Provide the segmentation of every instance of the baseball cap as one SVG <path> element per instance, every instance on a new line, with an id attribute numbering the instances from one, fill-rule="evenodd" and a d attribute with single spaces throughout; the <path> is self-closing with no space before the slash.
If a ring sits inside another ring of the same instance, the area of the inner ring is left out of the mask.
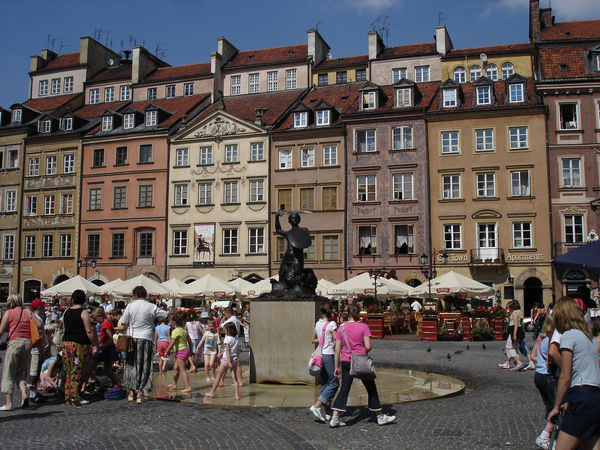
<path id="1" fill-rule="evenodd" d="M 37 309 L 41 307 L 42 306 L 47 306 L 47 304 L 41 299 L 37 298 L 31 302 L 31 308 L 33 309 Z"/>
<path id="2" fill-rule="evenodd" d="M 203 312 L 202 312 L 200 317 L 204 319 L 205 318 L 209 318 L 209 313 L 205 311 Z"/>

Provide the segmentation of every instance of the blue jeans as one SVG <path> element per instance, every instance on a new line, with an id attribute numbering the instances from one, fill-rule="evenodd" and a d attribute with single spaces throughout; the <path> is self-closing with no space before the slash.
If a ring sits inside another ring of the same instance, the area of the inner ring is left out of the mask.
<path id="1" fill-rule="evenodd" d="M 319 395 L 318 400 L 327 406 L 329 406 L 334 397 L 339 385 L 338 379 L 334 376 L 335 368 L 335 364 L 334 355 L 322 355 L 321 384 L 320 394 Z"/>

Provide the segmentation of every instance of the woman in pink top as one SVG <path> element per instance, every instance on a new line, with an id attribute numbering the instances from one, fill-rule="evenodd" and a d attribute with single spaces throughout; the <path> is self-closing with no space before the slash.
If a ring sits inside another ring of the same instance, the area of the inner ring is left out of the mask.
<path id="1" fill-rule="evenodd" d="M 330 427 L 338 427 L 347 425 L 340 420 L 340 413 L 346 411 L 347 402 L 353 379 L 349 372 L 350 370 L 351 353 L 366 355 L 371 349 L 371 334 L 368 326 L 360 321 L 360 309 L 355 305 L 350 305 L 348 321 L 341 326 L 335 337 L 335 376 L 341 379 L 341 387 L 338 395 L 332 407 L 333 411 Z M 383 415 L 374 378 L 362 381 L 368 393 L 368 408 L 377 414 L 377 421 L 379 425 L 389 424 L 395 421 L 395 416 Z M 347 336 L 350 349 L 346 343 Z"/>

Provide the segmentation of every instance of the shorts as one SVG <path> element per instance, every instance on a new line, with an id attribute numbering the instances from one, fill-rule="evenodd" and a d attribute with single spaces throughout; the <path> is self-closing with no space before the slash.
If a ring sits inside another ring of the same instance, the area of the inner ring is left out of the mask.
<path id="1" fill-rule="evenodd" d="M 221 366 L 229 368 L 230 367 L 232 368 L 237 366 L 238 364 L 238 357 L 236 356 L 231 356 L 231 366 L 229 365 L 228 360 L 226 357 L 222 357 L 220 362 Z"/>
<path id="2" fill-rule="evenodd" d="M 600 436 L 600 409 L 598 406 L 600 403 L 600 387 L 586 386 L 576 386 L 569 389 L 567 399 L 569 405 L 565 415 L 561 426 L 561 430 L 570 435 L 579 438 L 588 439 L 594 436 Z"/>
<path id="3" fill-rule="evenodd" d="M 183 360 L 185 361 L 190 356 L 190 352 L 188 348 L 176 351 L 175 356 L 176 354 L 176 359 Z"/>
<path id="4" fill-rule="evenodd" d="M 159 341 L 157 342 L 157 346 L 158 356 L 161 357 L 168 356 L 170 355 L 166 354 L 166 351 L 169 345 L 169 341 Z"/>
<path id="5" fill-rule="evenodd" d="M 192 344 L 192 348 L 191 352 L 194 354 L 199 342 L 199 339 L 191 339 Z"/>
<path id="6" fill-rule="evenodd" d="M 119 360 L 119 355 L 117 351 L 115 346 L 110 346 L 100 350 L 94 355 L 93 354 L 93 359 L 98 362 L 111 363 Z"/>
<path id="7" fill-rule="evenodd" d="M 512 336 L 509 335 L 507 339 L 506 344 L 505 350 L 508 357 L 511 358 L 518 357 L 517 353 L 513 345 L 513 343 Z"/>

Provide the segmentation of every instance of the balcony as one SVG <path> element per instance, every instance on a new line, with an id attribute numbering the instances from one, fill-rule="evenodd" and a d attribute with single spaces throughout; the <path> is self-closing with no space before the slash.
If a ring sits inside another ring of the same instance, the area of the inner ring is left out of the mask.
<path id="1" fill-rule="evenodd" d="M 482 248 L 470 249 L 470 265 L 475 266 L 505 266 L 506 264 L 504 252 L 504 249 L 500 248 L 489 248 Z"/>
<path id="2" fill-rule="evenodd" d="M 573 249 L 574 249 L 579 247 L 587 243 L 582 241 L 583 242 L 555 242 L 553 246 L 553 258 L 555 258 Z"/>

